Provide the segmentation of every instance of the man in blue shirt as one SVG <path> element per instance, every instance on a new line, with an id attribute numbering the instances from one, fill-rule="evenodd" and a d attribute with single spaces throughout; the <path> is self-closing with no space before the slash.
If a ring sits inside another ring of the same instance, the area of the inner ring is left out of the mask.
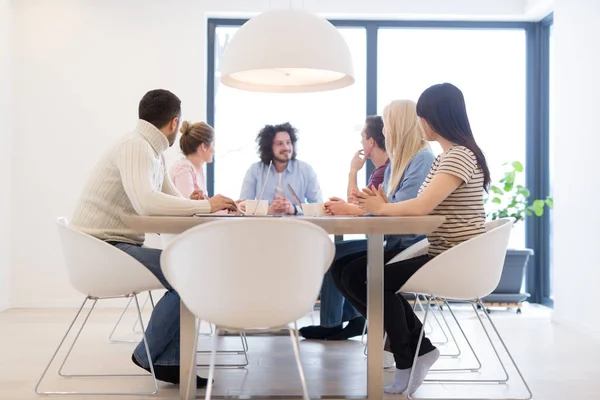
<path id="1" fill-rule="evenodd" d="M 302 213 L 301 204 L 295 199 L 288 186 L 290 186 L 301 202 L 316 203 L 322 203 L 322 195 L 316 174 L 312 167 L 307 163 L 296 159 L 295 145 L 297 141 L 296 129 L 289 123 L 277 125 L 266 125 L 257 135 L 258 152 L 260 161 L 251 165 L 244 178 L 240 195 L 240 200 L 269 200 L 269 214 L 297 214 Z"/>

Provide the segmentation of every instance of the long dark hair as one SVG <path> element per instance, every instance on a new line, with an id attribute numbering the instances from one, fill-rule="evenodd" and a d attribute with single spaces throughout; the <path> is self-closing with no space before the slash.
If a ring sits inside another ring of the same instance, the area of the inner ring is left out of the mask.
<path id="1" fill-rule="evenodd" d="M 435 132 L 445 139 L 452 142 L 465 147 L 475 154 L 478 165 L 482 169 L 484 177 L 484 188 L 487 192 L 491 180 L 489 170 L 484 153 L 477 144 L 472 132 L 467 114 L 465 102 L 463 94 L 457 87 L 449 83 L 443 83 L 431 86 L 422 93 L 417 103 L 417 115 L 425 120 Z"/>
<path id="2" fill-rule="evenodd" d="M 267 165 L 273 160 L 273 150 L 272 152 L 273 140 L 278 132 L 286 132 L 288 133 L 293 147 L 292 160 L 296 160 L 296 153 L 297 131 L 289 122 L 276 125 L 265 125 L 258 134 L 256 138 L 256 141 L 258 145 L 258 154 L 262 162 Z"/>

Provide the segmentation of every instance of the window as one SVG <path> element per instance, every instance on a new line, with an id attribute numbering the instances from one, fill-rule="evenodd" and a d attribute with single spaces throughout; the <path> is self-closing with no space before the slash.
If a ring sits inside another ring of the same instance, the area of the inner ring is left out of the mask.
<path id="1" fill-rule="evenodd" d="M 420 94 L 428 87 L 436 83 L 449 82 L 457 86 L 464 94 L 470 121 L 476 140 L 486 155 L 493 181 L 497 181 L 503 174 L 503 163 L 515 161 L 525 162 L 526 123 L 526 32 L 522 29 L 423 29 L 385 28 L 378 31 L 378 109 L 380 114 L 387 103 L 396 99 L 410 99 L 416 102 Z M 511 236 L 510 248 L 525 248 L 525 223 L 516 225 Z M 442 151 L 436 143 L 433 147 L 436 154 Z M 521 174 L 521 183 L 525 183 L 525 174 Z"/>
<path id="2" fill-rule="evenodd" d="M 324 201 L 331 196 L 346 197 L 347 174 L 352 156 L 360 147 L 360 131 L 366 115 L 366 33 L 364 28 L 338 28 L 348 45 L 354 60 L 356 83 L 350 87 L 328 92 L 300 94 L 269 94 L 248 92 L 230 88 L 218 82 L 219 64 L 228 40 L 238 28 L 234 27 L 218 26 L 216 30 L 215 73 L 215 105 L 214 126 L 216 133 L 216 144 L 214 178 L 215 192 L 234 197 L 239 195 L 244 176 L 251 164 L 259 161 L 256 149 L 256 135 L 264 125 L 289 122 L 298 129 L 297 157 L 311 165 L 317 173 Z M 358 185 L 365 185 L 364 181 Z"/>
<path id="3" fill-rule="evenodd" d="M 549 101 L 548 125 L 549 145 L 549 170 L 550 181 L 549 191 L 551 196 L 553 193 L 552 179 L 554 167 L 554 150 L 553 146 L 554 140 L 554 127 L 555 121 L 553 109 L 554 95 L 554 74 L 555 72 L 553 67 L 554 61 L 554 50 L 553 25 L 550 25 L 548 32 L 549 34 L 548 60 L 549 64 L 549 83 L 548 81 L 549 95 L 548 99 Z M 553 267 L 554 261 L 553 256 L 554 252 L 550 249 L 549 253 L 548 274 L 548 297 L 553 300 Z M 550 226 L 549 231 L 549 238 L 550 248 L 554 249 L 553 234 L 553 210 L 549 210 L 549 222 Z"/>

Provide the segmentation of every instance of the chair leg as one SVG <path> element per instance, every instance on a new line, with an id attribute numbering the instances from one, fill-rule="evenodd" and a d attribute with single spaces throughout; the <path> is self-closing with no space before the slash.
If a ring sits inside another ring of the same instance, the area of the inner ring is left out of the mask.
<path id="1" fill-rule="evenodd" d="M 366 345 L 365 336 L 367 328 L 367 321 L 365 320 L 362 333 L 360 342 L 361 342 L 362 345 Z"/>
<path id="2" fill-rule="evenodd" d="M 528 393 L 528 397 L 522 398 L 502 398 L 505 400 L 528 400 L 532 399 L 532 393 L 529 387 L 511 354 L 488 313 L 486 312 L 481 300 L 478 300 L 469 302 L 474 310 L 479 321 L 491 345 L 494 352 L 500 363 L 506 378 L 501 380 L 463 380 L 459 379 L 437 380 L 434 382 L 467 383 L 480 384 L 497 383 L 502 384 L 507 382 L 509 378 L 505 367 L 487 329 L 484 324 L 478 311 L 477 306 L 481 307 L 487 319 L 511 361 L 526 389 Z M 418 354 L 421 344 L 421 339 L 420 337 L 417 347 L 415 358 L 413 364 L 413 371 L 416 364 Z M 447 398 L 420 398 L 417 400 L 452 400 Z M 408 391 L 408 389 L 404 394 L 408 400 L 415 400 Z M 470 398 L 470 400 L 489 400 L 489 398 Z M 413 378 L 413 373 L 411 370 L 411 375 L 409 379 L 409 388 Z M 462 397 L 456 399 L 462 399 Z"/>
<path id="3" fill-rule="evenodd" d="M 64 374 L 62 370 L 71 352 L 90 316 L 98 300 L 86 297 L 69 326 L 66 332 L 45 368 L 35 387 L 36 394 L 51 395 L 130 395 L 135 395 L 146 396 L 158 393 L 158 385 L 154 373 L 154 369 L 152 364 L 150 365 L 151 375 L 145 374 Z M 132 377 L 136 376 L 143 377 L 152 376 L 154 383 L 154 390 L 151 392 L 80 392 L 54 391 L 47 391 L 43 392 L 38 389 L 49 368 L 52 364 L 79 316 L 88 300 L 93 300 L 92 305 L 67 352 L 65 357 L 59 368 L 58 374 L 63 377 Z M 144 331 L 143 334 L 143 340 L 145 344 L 147 359 L 151 359 L 149 348 Z M 137 298 L 134 294 L 138 311 L 138 317 L 141 318 L 141 314 Z"/>
<path id="4" fill-rule="evenodd" d="M 298 332 L 296 323 L 294 323 L 294 327 L 289 327 L 290 339 L 291 337 L 295 357 L 301 382 L 303 393 L 303 400 L 310 400 L 306 383 L 306 380 L 301 360 L 299 345 Z"/>
<path id="5" fill-rule="evenodd" d="M 113 339 L 113 336 L 122 319 L 126 312 L 129 308 L 130 305 L 133 300 L 132 296 L 128 302 L 126 306 L 124 308 L 111 332 L 109 336 L 109 341 L 112 343 L 134 343 L 138 342 L 134 340 L 121 340 Z"/>
<path id="6" fill-rule="evenodd" d="M 218 333 L 219 329 L 215 325 L 215 331 L 213 336 L 212 345 L 211 355 L 209 368 L 209 372 L 207 386 L 205 394 L 205 400 L 210 400 L 211 396 L 213 383 L 217 349 Z M 186 393 L 186 398 L 189 398 L 189 387 Z M 191 371 L 195 371 L 195 368 L 191 368 Z M 194 379 L 194 376 L 191 376 L 190 379 Z M 196 335 L 196 341 L 198 336 Z"/>
<path id="7" fill-rule="evenodd" d="M 217 353 L 227 355 L 239 355 L 243 354 L 245 358 L 244 362 L 240 363 L 224 364 L 215 364 L 215 368 L 230 368 L 239 369 L 244 368 L 249 365 L 249 361 L 247 353 L 248 349 L 248 345 L 246 336 L 244 332 L 240 332 L 239 336 L 242 344 L 242 351 L 234 350 L 217 351 Z M 208 351 L 202 350 L 197 350 L 197 354 L 201 354 L 210 353 L 212 354 L 212 350 Z M 206 367 L 206 364 L 197 363 L 196 365 L 199 367 Z"/>
<path id="8" fill-rule="evenodd" d="M 413 311 L 416 312 L 417 310 L 416 311 L 417 306 L 419 307 L 422 312 L 426 312 L 421 302 L 420 295 L 415 293 L 415 299 L 413 305 Z M 425 334 L 428 335 L 432 333 L 433 332 L 433 328 L 428 320 L 426 323 L 424 321 L 424 325 L 426 326 L 425 330 Z M 446 343 L 444 342 L 440 342 L 440 344 Z M 424 297 L 426 300 L 427 301 L 427 297 Z M 402 294 L 398 294 L 399 296 Z"/>
<path id="9" fill-rule="evenodd" d="M 444 303 L 447 307 L 454 320 L 455 323 L 460 331 L 468 346 L 471 352 L 474 356 L 477 363 L 477 367 L 471 368 L 435 369 L 430 369 L 430 372 L 477 372 L 481 369 L 482 365 L 479 358 L 472 345 L 461 326 L 459 322 L 450 305 L 446 299 L 442 299 Z M 455 338 L 450 328 L 448 323 L 444 317 L 445 322 L 449 332 L 451 333 L 452 339 L 455 343 L 458 343 Z M 426 379 L 425 382 L 436 382 L 439 380 L 433 379 Z M 436 299 L 437 304 L 438 299 Z"/>
<path id="10" fill-rule="evenodd" d="M 443 357 L 458 358 L 461 356 L 462 352 L 458 343 L 455 338 L 452 330 L 449 325 L 443 312 L 442 306 L 439 303 L 437 298 L 432 300 L 434 300 L 438 309 L 438 311 L 450 336 L 450 338 L 446 335 L 444 327 L 440 323 L 435 313 L 432 313 L 436 321 L 445 337 L 445 341 L 444 344 L 448 344 L 451 340 L 454 344 L 456 348 L 457 352 L 452 354 L 444 354 L 440 356 Z M 438 342 L 431 342 L 434 344 L 438 344 Z"/>
<path id="11" fill-rule="evenodd" d="M 154 308 L 154 302 L 152 296 L 151 291 L 148 291 L 148 296 L 144 301 L 141 307 L 142 312 L 145 308 L 149 300 L 151 303 L 152 308 Z M 136 329 L 136 328 L 139 322 L 136 318 L 136 320 L 132 328 L 132 331 L 135 333 L 140 333 L 142 332 Z"/>
<path id="12" fill-rule="evenodd" d="M 477 302 L 482 309 L 483 309 L 487 319 L 501 343 L 515 369 L 526 388 L 528 392 L 528 397 L 523 400 L 528 400 L 532 398 L 532 393 L 528 385 L 510 352 L 504 341 L 498 331 L 490 316 L 486 311 L 481 299 L 478 299 Z M 474 309 L 476 310 L 475 304 L 472 304 Z"/>
<path id="13" fill-rule="evenodd" d="M 118 319 L 109 336 L 109 341 L 112 343 L 139 343 L 139 340 L 129 339 L 131 340 L 117 339 L 113 339 L 113 335 L 120 324 L 125 314 L 129 308 L 133 300 L 133 297 L 130 297 L 129 301 L 123 310 Z M 153 310 L 155 305 L 151 290 L 148 292 L 148 296 L 142 305 L 141 310 L 143 311 L 149 300 Z M 135 333 L 142 333 L 141 331 L 136 329 L 139 321 L 136 317 L 132 330 Z"/>

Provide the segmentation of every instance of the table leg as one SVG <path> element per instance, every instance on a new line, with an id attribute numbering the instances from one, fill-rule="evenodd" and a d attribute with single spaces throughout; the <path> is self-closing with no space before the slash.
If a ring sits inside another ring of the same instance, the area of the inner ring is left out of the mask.
<path id="1" fill-rule="evenodd" d="M 196 395 L 196 374 L 192 375 L 193 379 L 189 380 L 190 372 L 190 366 L 196 366 L 196 350 L 194 347 L 196 343 L 195 338 L 196 331 L 195 327 L 195 317 L 184 304 L 183 302 L 180 302 L 180 379 L 179 392 L 181 400 L 194 400 Z M 188 392 L 188 397 L 185 396 Z"/>
<path id="2" fill-rule="evenodd" d="M 368 331 L 367 395 L 368 400 L 383 399 L 383 337 L 384 333 L 383 324 L 383 269 L 384 265 L 383 250 L 383 235 L 379 234 L 369 234 L 367 237 L 368 244 L 367 251 L 367 259 L 368 263 L 367 274 L 367 309 Z"/>

